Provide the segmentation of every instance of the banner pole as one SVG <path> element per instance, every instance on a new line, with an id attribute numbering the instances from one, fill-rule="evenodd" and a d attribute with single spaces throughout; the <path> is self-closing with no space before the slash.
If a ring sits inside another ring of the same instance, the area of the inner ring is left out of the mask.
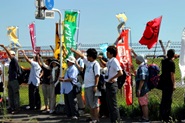
<path id="1" fill-rule="evenodd" d="M 59 32 L 60 46 L 60 57 L 59 55 L 60 59 L 59 57 L 60 61 L 60 77 L 62 77 L 63 68 L 62 67 L 62 60 L 63 62 L 62 53 L 62 37 L 63 33 L 62 28 L 62 15 L 60 11 L 60 10 L 53 8 L 52 10 L 58 13 L 59 15 Z M 64 99 L 63 101 L 62 93 L 60 96 L 60 102 L 58 103 L 63 104 L 64 104 Z M 62 83 L 60 82 L 60 87 L 62 87 Z M 59 82 L 58 80 L 55 85 L 57 85 Z"/>
<path id="2" fill-rule="evenodd" d="M 77 32 L 77 36 L 76 43 L 78 43 L 79 30 L 80 18 L 80 9 L 78 12 L 78 25 L 77 30 L 78 28 Z"/>

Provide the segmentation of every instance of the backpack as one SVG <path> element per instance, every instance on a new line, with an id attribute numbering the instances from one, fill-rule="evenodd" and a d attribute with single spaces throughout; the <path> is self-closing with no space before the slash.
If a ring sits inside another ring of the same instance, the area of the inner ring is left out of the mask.
<path id="1" fill-rule="evenodd" d="M 57 115 L 61 114 L 59 115 L 64 114 L 65 114 L 65 105 L 63 104 L 57 104 L 55 108 L 55 112 Z"/>
<path id="2" fill-rule="evenodd" d="M 101 73 L 100 75 L 98 85 L 97 87 L 99 91 L 105 90 L 105 84 L 104 77 Z M 93 70 L 94 70 L 94 69 L 93 68 Z"/>
<path id="3" fill-rule="evenodd" d="M 84 80 L 85 71 L 86 69 L 86 65 L 84 63 L 84 67 L 83 71 L 79 71 L 81 72 L 79 73 L 83 80 Z M 78 64 L 80 64 L 80 60 L 79 59 Z"/>
<path id="4" fill-rule="evenodd" d="M 155 64 L 150 64 L 149 66 L 148 64 L 149 77 L 148 82 L 148 86 L 150 90 L 154 88 L 158 88 L 158 84 L 160 79 L 160 74 L 159 76 L 160 70 L 160 68 Z"/>
<path id="5" fill-rule="evenodd" d="M 28 83 L 29 76 L 30 72 L 30 69 L 23 69 L 23 68 L 19 66 L 18 68 L 17 79 L 19 83 L 20 86 L 22 83 Z"/>
<path id="6" fill-rule="evenodd" d="M 104 77 L 101 73 L 100 75 L 97 87 L 99 91 L 101 91 L 105 89 L 104 83 L 105 85 Z M 92 70 L 93 68 L 93 72 L 95 75 L 94 67 L 96 63 L 94 63 L 93 66 Z"/>
<path id="7" fill-rule="evenodd" d="M 126 78 L 126 74 L 124 70 L 122 70 L 123 74 L 124 75 L 119 76 L 117 79 L 118 89 L 121 89 L 123 85 L 125 82 Z"/>

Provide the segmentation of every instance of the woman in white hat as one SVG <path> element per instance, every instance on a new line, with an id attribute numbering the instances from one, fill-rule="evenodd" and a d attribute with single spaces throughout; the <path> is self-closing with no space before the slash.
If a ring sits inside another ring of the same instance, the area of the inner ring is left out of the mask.
<path id="1" fill-rule="evenodd" d="M 59 78 L 59 82 L 60 81 L 62 82 L 62 86 L 61 93 L 65 94 L 64 95 L 65 106 L 67 117 L 74 119 L 78 119 L 78 112 L 76 108 L 76 103 L 75 101 L 76 95 L 73 90 L 73 85 L 77 84 L 77 82 L 78 70 L 74 64 L 75 64 L 76 60 L 73 56 L 69 56 L 66 61 L 67 61 L 68 69 L 66 71 L 64 78 Z"/>

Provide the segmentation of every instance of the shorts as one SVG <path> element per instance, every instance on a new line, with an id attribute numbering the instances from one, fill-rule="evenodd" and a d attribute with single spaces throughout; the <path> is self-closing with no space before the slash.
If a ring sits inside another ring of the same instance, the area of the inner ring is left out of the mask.
<path id="1" fill-rule="evenodd" d="M 143 95 L 145 96 L 139 97 L 138 96 L 138 101 L 141 106 L 148 105 L 148 94 Z"/>
<path id="2" fill-rule="evenodd" d="M 85 96 L 86 106 L 90 107 L 91 108 L 95 108 L 99 106 L 98 101 L 98 96 L 95 96 L 95 92 L 94 94 L 93 89 L 94 87 L 93 86 L 91 87 L 85 88 Z"/>

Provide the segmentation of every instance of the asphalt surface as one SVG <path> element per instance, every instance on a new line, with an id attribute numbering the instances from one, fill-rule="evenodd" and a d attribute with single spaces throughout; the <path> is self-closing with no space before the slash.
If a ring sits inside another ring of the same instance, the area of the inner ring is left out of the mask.
<path id="1" fill-rule="evenodd" d="M 42 111 L 34 110 L 21 110 L 19 113 L 15 114 L 5 114 L 1 113 L 0 116 L 0 122 L 5 123 L 87 123 L 86 120 L 89 116 L 89 114 L 87 113 L 82 116 L 80 116 L 78 120 L 72 120 L 66 117 L 67 116 L 63 114 L 57 115 L 59 114 L 51 114 L 47 113 L 47 114 L 40 112 Z M 122 119 L 124 120 L 119 123 L 137 123 L 137 120 L 135 119 Z M 108 123 L 110 122 L 109 118 L 101 118 L 100 121 L 100 123 Z M 162 123 L 159 121 L 150 121 L 150 123 Z"/>
<path id="2" fill-rule="evenodd" d="M 79 119 L 75 120 L 73 120 L 69 118 L 64 114 L 56 114 L 42 113 L 42 111 L 36 110 L 26 110 L 25 108 L 21 108 L 20 112 L 16 114 L 6 113 L 8 112 L 4 113 L 1 108 L 0 111 L 0 123 L 89 123 L 85 120 L 90 117 L 89 113 L 85 113 L 85 114 L 79 117 Z M 138 119 L 136 118 L 129 118 L 131 119 L 126 118 L 122 118 L 122 119 L 120 123 L 138 123 Z M 100 123 L 110 123 L 110 122 L 109 118 L 100 118 Z M 161 123 L 161 121 L 150 121 L 150 123 Z"/>
<path id="3" fill-rule="evenodd" d="M 2 113 L 0 116 L 0 120 L 1 118 L 0 122 L 4 122 L 6 123 L 10 122 L 11 123 L 11 122 L 16 123 L 45 123 L 43 122 L 47 123 L 49 122 L 58 123 L 85 123 L 87 118 L 89 117 L 89 114 L 87 113 L 82 116 L 80 116 L 78 120 L 71 120 L 71 119 L 66 117 L 66 115 L 62 114 L 56 114 L 42 113 L 41 111 L 31 110 L 33 111 L 27 110 L 21 110 L 19 113 L 15 114 L 8 114 L 10 113 L 3 115 Z M 100 122 L 107 123 L 109 122 L 109 119 L 107 118 L 101 118 Z"/>

